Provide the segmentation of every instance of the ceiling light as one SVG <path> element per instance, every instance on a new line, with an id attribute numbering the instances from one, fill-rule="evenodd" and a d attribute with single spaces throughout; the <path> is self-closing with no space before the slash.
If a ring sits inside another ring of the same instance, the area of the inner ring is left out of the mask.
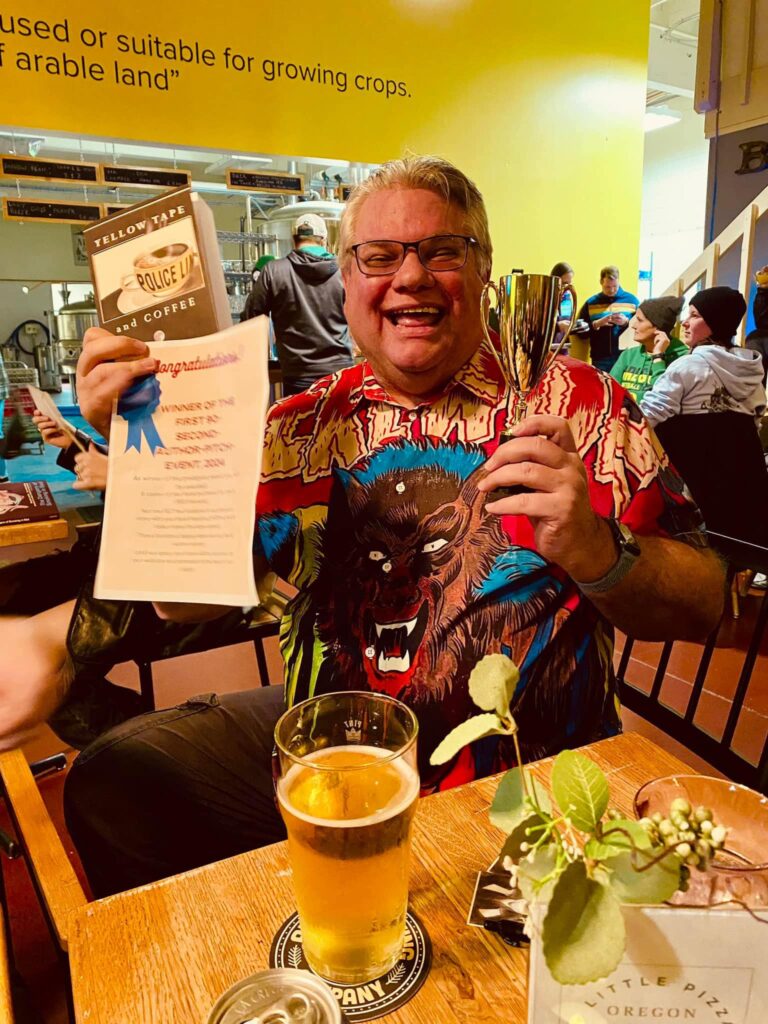
<path id="1" fill-rule="evenodd" d="M 646 110 L 644 116 L 644 132 L 648 133 L 656 130 L 676 123 L 681 120 L 681 116 L 671 113 L 664 113 L 651 110 Z"/>

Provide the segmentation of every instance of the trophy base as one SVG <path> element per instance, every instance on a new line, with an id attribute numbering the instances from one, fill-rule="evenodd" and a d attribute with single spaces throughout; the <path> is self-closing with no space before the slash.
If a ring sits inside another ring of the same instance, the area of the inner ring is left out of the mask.
<path id="1" fill-rule="evenodd" d="M 507 487 L 500 487 L 491 492 L 486 495 L 486 504 L 495 501 L 528 493 L 533 493 L 533 489 L 523 485 L 515 485 Z M 500 436 L 499 441 L 500 445 L 514 439 L 515 435 L 507 431 L 503 431 Z"/>

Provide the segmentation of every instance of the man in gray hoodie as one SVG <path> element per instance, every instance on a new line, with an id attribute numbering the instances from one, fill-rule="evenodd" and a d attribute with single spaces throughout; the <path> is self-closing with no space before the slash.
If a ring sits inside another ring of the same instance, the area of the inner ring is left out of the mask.
<path id="1" fill-rule="evenodd" d="M 271 315 L 275 333 L 275 343 L 283 379 L 283 394 L 287 396 L 304 391 L 316 380 L 353 364 L 349 332 L 343 309 L 344 293 L 336 259 L 326 248 L 327 228 L 322 218 L 312 213 L 298 215 L 293 225 L 294 249 L 287 257 L 271 262 L 264 266 L 249 298 L 250 316 Z"/>
<path id="2" fill-rule="evenodd" d="M 766 394 L 763 385 L 762 361 L 759 353 L 733 345 L 733 338 L 746 310 L 746 303 L 741 293 L 729 287 L 719 286 L 700 291 L 690 301 L 688 318 L 682 322 L 683 340 L 691 350 L 691 355 L 675 361 L 645 395 L 639 405 L 652 428 L 675 415 L 731 411 L 747 414 L 759 419 L 766 408 Z"/>

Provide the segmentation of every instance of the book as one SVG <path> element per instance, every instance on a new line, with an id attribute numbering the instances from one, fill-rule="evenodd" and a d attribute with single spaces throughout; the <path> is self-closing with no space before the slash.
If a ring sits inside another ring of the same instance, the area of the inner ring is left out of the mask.
<path id="1" fill-rule="evenodd" d="M 0 526 L 22 523 L 35 522 L 59 518 L 59 512 L 48 484 L 44 481 L 30 481 L 18 483 L 0 483 Z"/>
<path id="2" fill-rule="evenodd" d="M 189 186 L 167 192 L 155 198 L 137 203 L 89 226 L 83 232 L 93 280 L 97 312 L 100 325 L 115 334 L 127 334 L 142 341 L 181 340 L 209 335 L 231 326 L 232 322 L 213 215 L 206 203 Z"/>

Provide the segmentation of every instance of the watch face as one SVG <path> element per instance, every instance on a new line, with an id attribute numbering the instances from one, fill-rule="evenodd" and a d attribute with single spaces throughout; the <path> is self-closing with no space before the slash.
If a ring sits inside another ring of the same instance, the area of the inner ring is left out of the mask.
<path id="1" fill-rule="evenodd" d="M 622 549 L 623 550 L 637 557 L 641 554 L 641 550 L 634 536 L 629 528 L 622 522 L 615 520 L 616 525 L 620 538 L 619 542 Z"/>

